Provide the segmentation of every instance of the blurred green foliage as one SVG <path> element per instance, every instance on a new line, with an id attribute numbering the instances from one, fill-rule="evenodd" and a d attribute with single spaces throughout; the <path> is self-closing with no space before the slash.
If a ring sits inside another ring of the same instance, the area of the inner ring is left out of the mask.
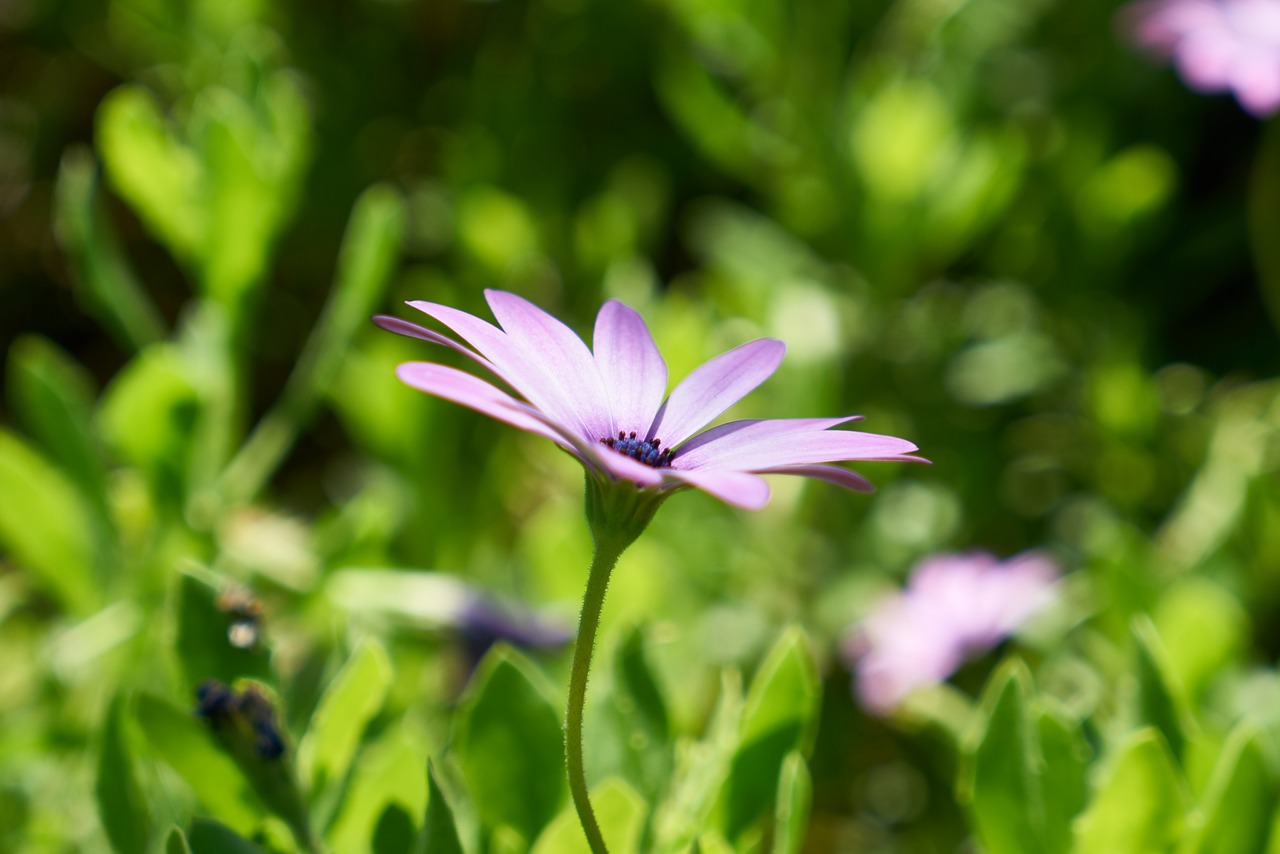
<path id="1" fill-rule="evenodd" d="M 734 411 L 739 418 L 865 413 L 867 429 L 916 440 L 933 467 L 860 466 L 881 489 L 872 499 L 780 478 L 771 507 L 750 517 L 693 494 L 674 499 L 615 572 L 587 713 L 588 771 L 607 840 L 623 851 L 951 851 L 973 836 L 986 851 L 1241 851 L 1275 850 L 1280 626 L 1280 283 L 1274 245 L 1277 141 L 1226 99 L 1198 97 L 1131 54 L 1116 32 L 1113 4 L 975 0 L 784 4 L 781 0 L 265 3 L 248 0 L 21 0 L 0 5 L 0 349 L 0 851 L 574 851 L 584 845 L 564 796 L 559 737 L 566 656 L 493 648 L 465 636 L 464 605 L 477 590 L 570 625 L 590 557 L 577 468 L 547 445 L 399 386 L 396 362 L 450 355 L 378 332 L 365 318 L 417 297 L 483 313 L 483 287 L 514 289 L 584 330 L 603 298 L 620 297 L 644 313 L 676 379 L 715 353 L 764 334 L 789 343 L 781 371 Z M 969 547 L 1050 550 L 1069 571 L 1058 605 L 1017 640 L 1019 657 L 996 669 L 990 656 L 881 722 L 856 708 L 838 652 L 841 637 L 923 554 Z M 258 756 L 246 714 L 196 716 L 198 686 L 211 678 L 274 703 L 284 758 Z"/>

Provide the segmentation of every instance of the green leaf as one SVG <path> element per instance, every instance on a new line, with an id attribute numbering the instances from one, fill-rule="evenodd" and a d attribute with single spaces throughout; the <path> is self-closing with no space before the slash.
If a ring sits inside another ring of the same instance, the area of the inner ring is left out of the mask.
<path id="1" fill-rule="evenodd" d="M 131 854 L 147 850 L 150 825 L 149 811 L 139 781 L 125 727 L 124 702 L 122 695 L 117 694 L 109 705 L 102 728 L 102 739 L 99 751 L 96 785 L 96 796 L 99 816 L 112 847 L 121 854 Z"/>
<path id="2" fill-rule="evenodd" d="M 1181 688 L 1167 663 L 1167 655 L 1155 627 L 1147 617 L 1135 618 L 1132 628 L 1136 643 L 1138 686 L 1138 716 L 1140 723 L 1156 727 L 1164 736 L 1175 757 L 1181 758 L 1188 734 L 1194 732 L 1195 725 Z"/>
<path id="3" fill-rule="evenodd" d="M 1252 854 L 1266 849 L 1277 798 L 1276 778 L 1263 748 L 1262 735 L 1251 724 L 1242 723 L 1233 730 L 1221 752 L 1203 800 L 1204 823 L 1182 849 L 1189 854 Z"/>
<path id="4" fill-rule="evenodd" d="M 806 635 L 798 627 L 786 631 L 766 658 L 752 682 L 744 708 L 739 746 L 731 767 L 726 794 L 726 836 L 732 840 L 768 811 L 776 801 L 776 784 L 784 758 L 795 749 L 807 754 L 816 730 L 820 696 L 820 684 Z"/>
<path id="5" fill-rule="evenodd" d="M 1026 850 L 1029 840 L 1042 840 L 1043 794 L 1033 769 L 1040 763 L 1026 708 L 1030 687 L 1030 676 L 1021 660 L 1013 659 L 1006 662 L 991 678 L 983 693 L 982 704 L 984 721 L 978 738 L 968 753 L 967 792 L 962 792 L 962 798 L 967 797 L 977 836 L 989 854 L 1017 854 Z"/>
<path id="6" fill-rule="evenodd" d="M 154 695 L 143 693 L 138 698 L 135 712 L 138 723 L 146 738 L 168 764 L 186 781 L 202 804 L 228 826 L 243 834 L 252 834 L 263 818 L 262 805 L 255 796 L 248 780 L 233 760 L 217 743 L 212 735 L 191 711 L 183 710 Z"/>
<path id="7" fill-rule="evenodd" d="M 773 854 L 802 854 L 812 800 L 812 781 L 803 754 L 793 750 L 784 760 L 778 782 L 778 790 L 774 818 L 774 829 Z"/>
<path id="8" fill-rule="evenodd" d="M 357 761 L 342 807 L 327 835 L 330 847 L 335 851 L 352 852 L 369 850 L 380 824 L 390 824 L 385 816 L 396 809 L 409 818 L 412 835 L 417 835 L 417 819 L 428 806 L 427 782 L 422 772 L 428 760 L 425 748 L 408 736 L 404 727 L 397 727 L 389 730 L 363 752 Z"/>
<path id="9" fill-rule="evenodd" d="M 192 854 L 192 852 L 186 836 L 179 827 L 175 825 L 171 825 L 167 834 L 165 842 L 165 854 Z"/>
<path id="10" fill-rule="evenodd" d="M 392 668 L 385 651 L 375 639 L 367 638 L 359 643 L 320 700 L 308 726 L 308 730 L 299 747 L 299 763 L 303 778 L 310 781 L 313 802 L 319 803 L 337 796 L 343 787 L 366 726 L 382 708 L 392 677 Z"/>
<path id="11" fill-rule="evenodd" d="M 540 674 L 528 660 L 511 648 L 499 643 L 481 662 L 464 693 L 455 720 L 454 744 L 459 764 L 482 821 L 492 829 L 506 824 L 531 841 L 556 814 L 566 797 L 561 716 Z"/>
<path id="12" fill-rule="evenodd" d="M 192 854 L 268 854 L 264 850 L 226 826 L 210 819 L 196 818 L 192 823 L 188 841 Z"/>
<path id="13" fill-rule="evenodd" d="M 1087 810 L 1075 824 L 1073 851 L 1082 854 L 1097 852 L 1129 852 L 1140 854 L 1169 851 L 1181 838 L 1185 830 L 1189 801 L 1184 782 L 1161 733 L 1152 726 L 1130 734 L 1118 748 L 1098 786 Z"/>
<path id="14" fill-rule="evenodd" d="M 37 335 L 26 335 L 15 342 L 9 354 L 8 373 L 9 387 L 14 408 L 26 429 L 38 440 L 79 487 L 86 498 L 96 502 L 95 509 L 105 517 L 108 512 L 103 497 L 106 492 L 105 468 L 98 443 L 91 429 L 95 390 L 87 372 L 55 344 Z"/>
<path id="15" fill-rule="evenodd" d="M 594 813 L 609 851 L 613 854 L 636 854 L 639 850 L 648 806 L 643 797 L 620 778 L 613 777 L 605 780 L 591 791 L 590 797 Z M 531 849 L 531 854 L 591 854 L 591 849 L 581 826 L 576 810 L 570 805 L 547 827 Z"/>
<path id="16" fill-rule="evenodd" d="M 274 680 L 268 655 L 260 644 L 242 648 L 231 643 L 230 634 L 237 617 L 218 605 L 221 590 L 212 574 L 193 566 L 177 576 L 177 606 L 178 612 L 176 648 L 187 679 L 187 689 L 192 692 L 205 679 L 214 679 L 229 684 L 241 678 L 251 678 L 270 683 Z"/>
<path id="17" fill-rule="evenodd" d="M 639 784 L 643 795 L 653 799 L 665 788 L 670 776 L 673 757 L 666 704 L 645 655 L 643 630 L 634 626 L 624 637 L 615 649 L 612 691 L 609 697 L 608 716 L 613 728 L 610 746 L 620 753 L 615 769 L 623 776 Z"/>
<path id="18" fill-rule="evenodd" d="M 62 473 L 20 438 L 0 427 L 0 544 L 10 552 L 14 561 L 33 581 L 55 597 L 66 610 L 82 615 L 91 612 L 100 600 L 100 584 L 95 570 L 96 558 L 92 518 L 80 495 Z"/>
<path id="19" fill-rule="evenodd" d="M 101 208 L 95 161 L 86 146 L 74 146 L 65 153 L 58 172 L 55 194 L 54 230 L 60 246 L 70 259 L 73 277 L 79 294 L 88 307 L 121 343 L 135 351 L 165 337 L 164 325 L 159 313 L 135 277 Z"/>
<path id="20" fill-rule="evenodd" d="M 1044 819 L 1041 837 L 1047 852 L 1066 852 L 1069 848 L 1072 824 L 1075 818 L 1084 808 L 1087 798 L 1087 782 L 1088 762 L 1091 752 L 1078 723 L 1063 712 L 1040 703 L 1034 714 L 1042 760 L 1036 765 L 1036 771 L 1043 793 Z"/>
<path id="21" fill-rule="evenodd" d="M 180 262 L 189 262 L 195 258 L 202 244 L 205 229 L 203 168 L 195 152 L 175 138 L 168 123 L 149 94 L 139 87 L 121 85 L 103 99 L 98 111 L 96 137 L 106 172 L 112 183 L 134 210 L 150 232 L 158 238 Z"/>
<path id="22" fill-rule="evenodd" d="M 439 784 L 432 764 L 428 760 L 427 771 L 428 796 L 424 822 L 415 850 L 415 854 L 465 854 L 460 840 L 452 808 Z"/>

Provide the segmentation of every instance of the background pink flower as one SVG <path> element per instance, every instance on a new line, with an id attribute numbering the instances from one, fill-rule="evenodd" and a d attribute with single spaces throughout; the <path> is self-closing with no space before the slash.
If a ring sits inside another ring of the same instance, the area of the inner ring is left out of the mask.
<path id="1" fill-rule="evenodd" d="M 1026 553 L 1002 562 L 988 552 L 967 553 L 930 556 L 915 567 L 905 590 L 886 599 L 855 628 L 846 652 L 857 671 L 857 695 L 865 707 L 876 714 L 887 714 L 914 689 L 946 679 L 968 658 L 982 654 L 999 643 L 1051 599 L 1059 571 L 1052 562 L 1040 553 Z"/>
<path id="2" fill-rule="evenodd" d="M 1205 93 L 1232 92 L 1245 109 L 1260 117 L 1269 116 L 1280 107 L 1280 0 L 1146 0 L 1126 8 L 1127 28 L 1136 44 L 1158 56 L 1171 59 L 1189 88 Z"/>

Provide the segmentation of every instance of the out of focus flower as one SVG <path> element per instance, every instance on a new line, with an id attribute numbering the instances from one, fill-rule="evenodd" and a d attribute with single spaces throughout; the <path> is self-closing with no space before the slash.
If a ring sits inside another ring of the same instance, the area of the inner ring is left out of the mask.
<path id="1" fill-rule="evenodd" d="M 1280 0 L 1144 0 L 1127 7 L 1124 13 L 1127 31 L 1138 46 L 1158 56 L 1172 60 L 1186 84 L 1194 90 L 1207 93 L 1232 92 L 1245 109 L 1259 117 L 1269 116 L 1280 107 Z"/>
<path id="2" fill-rule="evenodd" d="M 747 510 L 764 507 L 771 492 L 760 474 L 785 474 L 816 478 L 858 491 L 871 491 L 871 485 L 860 475 L 830 463 L 858 460 L 914 460 L 915 444 L 890 436 L 830 429 L 859 418 L 742 420 L 699 431 L 775 372 L 786 348 L 779 340 L 763 339 L 748 342 L 698 367 L 666 396 L 667 368 L 642 318 L 618 300 L 605 303 L 598 315 L 593 336 L 594 352 L 566 325 L 518 295 L 488 289 L 485 296 L 501 327 L 447 306 L 417 300 L 408 304 L 449 328 L 467 343 L 393 317 L 379 316 L 374 321 L 389 331 L 441 344 L 465 354 L 519 397 L 469 373 L 435 363 L 413 362 L 400 365 L 396 374 L 409 386 L 459 404 L 552 441 L 581 462 L 594 486 L 617 494 L 612 487 L 625 484 L 630 494 L 643 493 L 647 499 L 637 511 L 652 511 L 664 496 L 691 486 Z"/>
<path id="3" fill-rule="evenodd" d="M 987 552 L 931 556 L 914 569 L 905 590 L 886 599 L 852 631 L 845 653 L 856 670 L 856 692 L 863 706 L 875 714 L 888 714 L 914 689 L 946 680 L 967 658 L 976 657 L 996 646 L 1052 598 L 1059 572 L 1049 559 L 1037 553 L 1025 553 L 1002 562 Z"/>

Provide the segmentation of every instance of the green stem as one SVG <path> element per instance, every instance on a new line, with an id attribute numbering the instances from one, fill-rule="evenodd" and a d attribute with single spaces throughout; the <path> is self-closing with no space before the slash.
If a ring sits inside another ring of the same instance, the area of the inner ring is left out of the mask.
<path id="1" fill-rule="evenodd" d="M 583 715 L 588 676 L 601 611 L 611 573 L 626 543 L 619 547 L 612 542 L 597 538 L 595 551 L 588 578 L 574 651 L 566 719 L 566 736 L 565 747 L 569 786 L 581 824 L 593 854 L 607 854 L 607 849 L 590 803 L 583 756 Z"/>

